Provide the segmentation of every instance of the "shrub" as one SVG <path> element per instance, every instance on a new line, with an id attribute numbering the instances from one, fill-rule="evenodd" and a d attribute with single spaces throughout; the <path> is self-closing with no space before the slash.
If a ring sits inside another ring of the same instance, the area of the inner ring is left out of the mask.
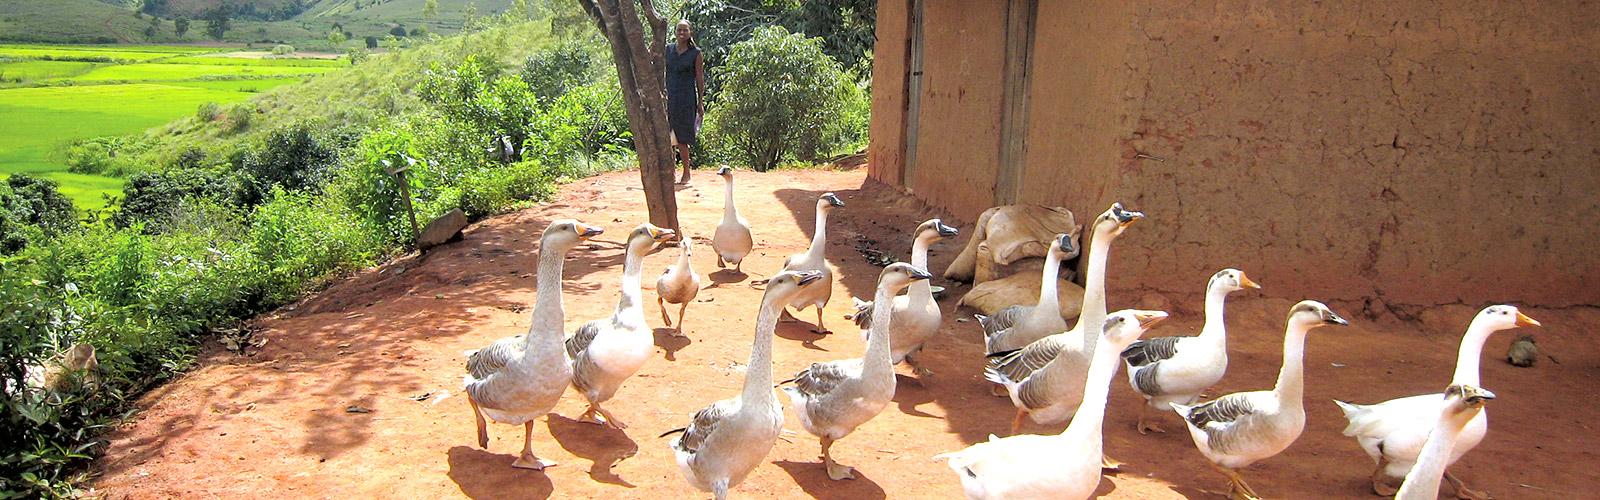
<path id="1" fill-rule="evenodd" d="M 275 190 L 268 201 L 256 209 L 251 218 L 248 240 L 257 260 L 263 264 L 266 298 L 271 303 L 283 303 L 293 299 L 334 271 L 357 268 L 370 262 L 381 242 L 352 213 L 327 199 Z"/>
<path id="2" fill-rule="evenodd" d="M 130 178 L 125 185 L 123 198 L 110 220 L 117 228 L 130 228 L 144 221 L 150 229 L 159 228 L 187 199 L 210 199 L 227 205 L 246 206 L 253 204 L 260 197 L 251 183 L 235 174 L 199 169 L 171 169 L 167 171 L 139 173 Z"/>
<path id="3" fill-rule="evenodd" d="M 54 180 L 35 177 L 21 173 L 11 174 L 5 183 L 10 196 L 0 195 L 8 212 L 24 223 L 38 227 L 47 235 L 53 236 L 72 231 L 78 227 L 77 213 L 71 201 L 60 192 L 58 183 Z"/>
<path id="4" fill-rule="evenodd" d="M 271 50 L 272 55 L 289 55 L 297 51 L 294 46 L 283 44 L 277 44 Z"/>
<path id="5" fill-rule="evenodd" d="M 520 202 L 531 201 L 547 198 L 554 192 L 548 171 L 537 162 L 529 161 L 501 167 L 487 168 L 471 173 L 461 181 L 460 206 L 469 217 L 477 218 L 498 213 L 515 206 Z"/>
<path id="6" fill-rule="evenodd" d="M 565 94 L 571 89 L 591 83 L 595 77 L 595 56 L 583 45 L 575 41 L 569 41 L 558 46 L 540 51 L 527 59 L 522 67 L 520 76 L 528 85 L 531 91 L 543 102 L 551 102 Z"/>
<path id="7" fill-rule="evenodd" d="M 236 168 L 251 175 L 260 191 L 265 192 L 275 187 L 296 191 L 322 186 L 329 170 L 337 159 L 337 153 L 330 141 L 314 135 L 310 124 L 298 123 L 273 130 L 262 142 L 252 147 L 239 156 Z"/>
<path id="8" fill-rule="evenodd" d="M 788 33 L 782 26 L 758 29 L 751 38 L 734 46 L 725 66 L 717 69 L 724 83 L 708 113 L 706 134 L 720 154 L 748 164 L 759 170 L 767 170 L 788 159 L 812 161 L 843 146 L 842 140 L 852 134 L 832 129 L 863 96 L 836 62 L 822 52 L 821 40 Z"/>
<path id="9" fill-rule="evenodd" d="M 410 165 L 406 178 L 414 203 L 420 194 L 435 194 L 425 187 L 433 184 L 427 162 L 416 160 L 421 156 L 416 146 L 416 138 L 410 133 L 394 126 L 376 131 L 364 137 L 357 147 L 357 157 L 339 173 L 329 189 L 335 198 L 387 244 L 407 244 L 414 239 L 397 177 L 388 173 L 387 169 Z M 417 214 L 420 225 L 427 217 L 420 210 Z"/>
<path id="10" fill-rule="evenodd" d="M 419 90 L 419 96 L 445 116 L 469 128 L 491 147 L 501 144 L 520 146 L 526 143 L 529 136 L 528 128 L 538 110 L 538 99 L 523 79 L 503 74 L 503 69 L 491 59 L 483 59 L 475 55 L 467 57 L 456 69 L 447 70 L 437 66 L 430 70 Z M 513 150 L 500 155 L 503 162 L 510 163 L 521 160 L 521 152 Z"/>
<path id="11" fill-rule="evenodd" d="M 353 47 L 346 50 L 346 57 L 352 65 L 357 65 L 367 60 L 371 53 L 369 49 L 357 47 Z"/>
<path id="12" fill-rule="evenodd" d="M 533 150 L 546 165 L 566 165 L 576 156 L 591 156 L 606 151 L 630 149 L 632 137 L 620 91 L 615 82 L 601 82 L 571 89 L 535 117 L 532 128 L 535 134 L 525 150 Z"/>
<path id="13" fill-rule="evenodd" d="M 226 115 L 226 122 L 223 128 L 226 133 L 235 134 L 242 132 L 248 129 L 252 120 L 252 116 L 256 111 L 255 107 L 248 103 L 239 103 L 230 107 Z"/>
<path id="14" fill-rule="evenodd" d="M 202 104 L 197 108 L 196 119 L 203 123 L 214 121 L 221 115 L 221 106 L 214 102 L 207 102 Z"/>

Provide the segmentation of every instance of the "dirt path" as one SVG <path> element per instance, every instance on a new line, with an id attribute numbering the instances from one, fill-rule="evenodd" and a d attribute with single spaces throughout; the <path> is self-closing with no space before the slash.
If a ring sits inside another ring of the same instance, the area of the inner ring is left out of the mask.
<path id="1" fill-rule="evenodd" d="M 687 342 L 656 333 L 661 355 L 628 382 L 608 408 L 632 425 L 626 433 L 575 422 L 583 399 L 570 392 L 535 434 L 537 452 L 562 464 L 542 474 L 508 467 L 520 445 L 521 427 L 492 425 L 489 450 L 475 447 L 471 413 L 459 391 L 464 351 L 526 330 L 534 289 L 534 243 L 547 221 L 570 216 L 607 228 L 603 241 L 574 251 L 566 268 L 567 325 L 607 316 L 616 301 L 622 254 L 617 238 L 645 218 L 636 172 L 621 172 L 572 183 L 548 206 L 494 218 L 468 228 L 464 241 L 359 274 L 256 323 L 270 342 L 258 353 L 244 358 L 211 346 L 199 369 L 145 397 L 137 421 L 114 433 L 95 490 L 109 497 L 345 497 L 349 496 L 637 498 L 704 497 L 683 481 L 660 432 L 685 424 L 689 412 L 738 391 L 760 293 L 722 273 L 689 309 Z M 1013 414 L 1009 402 L 988 396 L 980 375 L 980 329 L 952 306 L 965 287 L 951 286 L 944 331 L 925 354 L 937 371 L 928 381 L 902 376 L 896 405 L 835 446 L 836 458 L 858 468 L 858 480 L 829 482 L 817 461 L 817 440 L 801 429 L 791 407 L 787 428 L 798 432 L 791 443 L 781 442 L 735 494 L 739 497 L 952 498 L 961 495 L 956 475 L 931 457 L 1005 431 Z M 1536 332 L 1547 358 L 1531 370 L 1511 367 L 1500 358 L 1516 334 L 1498 334 L 1487 345 L 1482 379 L 1501 397 L 1489 405 L 1495 424 L 1487 440 L 1457 466 L 1461 477 L 1501 498 L 1576 497 L 1600 479 L 1594 398 L 1600 377 L 1600 353 L 1586 332 L 1600 325 L 1600 310 L 1580 308 L 1565 310 L 1524 309 L 1548 326 Z M 1428 326 L 1355 316 L 1356 327 L 1313 333 L 1308 345 L 1307 430 L 1290 450 L 1245 472 L 1257 490 L 1279 498 L 1371 498 L 1365 488 L 1371 464 L 1352 441 L 1338 434 L 1344 423 L 1330 398 L 1368 402 L 1441 389 L 1449 377 L 1458 337 L 1476 308 L 1461 306 L 1427 311 Z M 757 251 L 744 267 L 759 280 L 808 244 L 816 195 L 835 190 L 849 204 L 830 220 L 828 257 L 842 271 L 826 319 L 839 334 L 818 338 L 803 324 L 781 324 L 775 352 L 777 375 L 792 373 L 815 361 L 858 356 L 864 344 L 843 317 L 853 296 L 868 296 L 877 272 L 854 250 L 859 240 L 876 240 L 883 250 L 909 255 L 908 231 L 933 213 L 889 189 L 867 182 L 859 170 L 740 173 L 737 197 L 758 238 Z M 1207 467 L 1173 416 L 1163 423 L 1175 432 L 1145 437 L 1132 431 L 1136 399 L 1120 376 L 1114 384 L 1106 425 L 1106 450 L 1129 465 L 1101 483 L 1100 494 L 1116 498 L 1208 498 L 1226 482 Z M 1269 387 L 1279 366 L 1283 315 L 1296 297 L 1273 297 L 1270 285 L 1293 276 L 1258 276 L 1266 290 L 1236 293 L 1229 305 L 1231 368 L 1219 392 Z M 720 217 L 722 182 L 708 172 L 698 172 L 695 185 L 678 193 L 684 225 L 693 236 L 707 236 Z M 1199 294 L 1172 298 L 1175 317 L 1151 335 L 1187 335 L 1199 331 Z M 1162 298 L 1117 289 L 1116 270 L 1132 261 L 1112 256 L 1110 308 L 1158 305 Z M 931 261 L 937 276 L 965 239 L 936 246 Z M 1227 264 L 1249 269 L 1248 257 L 1236 263 L 1195 263 L 1196 292 L 1211 273 Z M 647 258 L 647 283 L 677 255 L 669 252 Z M 701 273 L 716 271 L 711 251 L 700 251 L 694 264 Z M 438 404 L 409 397 L 442 391 L 452 394 Z M 607 472 L 601 465 L 623 455 L 634 455 Z M 1359 306 L 1330 304 L 1350 317 Z M 645 313 L 654 325 L 659 314 L 652 303 Z M 372 412 L 348 413 L 352 405 Z"/>

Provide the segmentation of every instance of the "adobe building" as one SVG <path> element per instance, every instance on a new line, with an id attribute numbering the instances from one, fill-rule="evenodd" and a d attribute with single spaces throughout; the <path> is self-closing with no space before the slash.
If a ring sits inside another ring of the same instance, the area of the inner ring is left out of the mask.
<path id="1" fill-rule="evenodd" d="M 1493 302 L 1549 306 L 1600 303 L 1600 47 L 1600 10 L 1576 1 L 1428 2 L 1415 0 L 1335 2 L 1197 2 L 1034 0 L 878 0 L 869 174 L 969 223 L 988 206 L 1017 203 L 1066 206 L 1086 223 L 1116 200 L 1150 215 L 1120 240 L 1111 261 L 1112 289 L 1199 294 L 1211 273 L 1228 266 L 1243 269 L 1276 297 L 1366 302 L 1400 308 L 1460 303 L 1474 308 Z"/>

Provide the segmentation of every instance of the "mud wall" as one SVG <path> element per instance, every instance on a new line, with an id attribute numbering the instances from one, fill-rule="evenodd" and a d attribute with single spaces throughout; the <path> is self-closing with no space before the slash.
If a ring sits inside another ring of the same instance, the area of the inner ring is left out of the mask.
<path id="1" fill-rule="evenodd" d="M 1225 266 L 1244 269 L 1277 296 L 1372 302 L 1374 307 L 1499 302 L 1560 306 L 1600 303 L 1600 214 L 1600 64 L 1600 10 L 1579 2 L 1357 2 L 1328 4 L 1209 2 L 1180 6 L 1159 2 L 1040 1 L 1034 27 L 1025 150 L 1017 200 L 1070 207 L 1084 219 L 1117 199 L 1151 216 L 1118 244 L 1112 287 L 1196 294 L 1212 272 Z M 969 221 L 985 206 L 960 197 L 984 187 L 986 155 L 934 156 L 921 149 L 907 184 L 914 194 Z M 967 118 L 926 111 L 931 94 L 924 91 L 918 145 L 970 143 L 975 128 L 929 125 Z M 891 183 L 906 167 L 881 153 L 892 146 L 876 121 L 879 111 L 908 101 L 904 94 L 874 97 L 873 177 Z M 1004 36 L 969 38 L 961 52 L 927 50 L 923 68 L 994 55 Z M 904 54 L 880 44 L 877 63 Z M 908 1 L 880 0 L 880 9 L 908 9 Z M 988 86 L 980 73 L 959 89 Z M 880 24 L 879 41 L 896 36 Z M 925 12 L 946 2 L 926 0 Z"/>

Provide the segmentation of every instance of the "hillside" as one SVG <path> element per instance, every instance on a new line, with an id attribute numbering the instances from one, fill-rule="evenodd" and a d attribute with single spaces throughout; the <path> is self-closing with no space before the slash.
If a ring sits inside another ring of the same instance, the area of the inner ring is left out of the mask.
<path id="1" fill-rule="evenodd" d="M 445 35 L 458 32 L 473 8 L 480 17 L 504 11 L 513 4 L 512 0 L 439 0 L 436 14 L 431 17 L 423 15 L 425 0 L 162 0 L 145 10 L 159 14 L 153 17 L 122 3 L 96 0 L 8 0 L 0 3 L 0 41 L 51 43 L 161 43 L 213 41 L 206 33 L 205 13 L 224 5 L 235 15 L 221 41 L 232 43 L 286 43 L 307 48 L 331 48 L 325 37 L 337 25 L 351 35 L 348 46 L 359 46 L 368 35 L 381 39 L 397 26 Z M 180 17 L 191 19 L 186 33 L 182 37 L 176 33 L 174 20 Z"/>

